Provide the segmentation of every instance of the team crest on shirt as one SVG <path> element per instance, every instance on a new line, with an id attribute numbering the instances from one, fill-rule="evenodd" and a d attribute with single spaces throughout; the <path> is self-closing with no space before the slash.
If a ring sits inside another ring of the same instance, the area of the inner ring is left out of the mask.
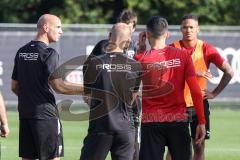
<path id="1" fill-rule="evenodd" d="M 133 50 L 128 50 L 127 49 L 126 54 L 128 57 L 129 58 L 133 59 L 135 54 L 135 51 Z"/>

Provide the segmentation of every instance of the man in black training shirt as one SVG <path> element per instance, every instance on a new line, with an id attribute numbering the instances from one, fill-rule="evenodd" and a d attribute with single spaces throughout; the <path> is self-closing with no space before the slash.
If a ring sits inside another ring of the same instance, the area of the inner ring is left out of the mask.
<path id="1" fill-rule="evenodd" d="M 135 143 L 134 160 L 138 160 L 139 158 L 140 139 L 139 135 L 140 137 L 139 131 L 140 133 L 140 121 L 141 103 L 141 99 L 139 98 L 137 98 L 133 105 L 134 107 L 132 108 L 134 120 L 134 124 L 136 131 L 135 139 Z M 137 17 L 135 13 L 133 11 L 129 10 L 123 10 L 120 14 L 117 21 L 121 23 L 123 23 L 127 24 L 130 28 L 132 33 L 135 31 L 137 22 Z M 88 62 L 92 57 L 105 54 L 106 48 L 108 45 L 108 39 L 104 39 L 104 40 L 99 41 L 95 46 L 93 50 L 86 61 L 85 64 L 89 63 Z M 132 40 L 127 48 L 124 48 L 124 54 L 125 54 L 130 58 L 134 58 L 134 57 L 136 53 L 137 47 L 135 46 L 135 42 Z M 109 37 L 111 34 L 112 33 L 109 33 Z"/>
<path id="2" fill-rule="evenodd" d="M 19 155 L 23 160 L 30 159 L 37 159 L 44 160 L 51 159 L 56 160 L 60 159 L 59 157 L 63 156 L 63 140 L 58 110 L 56 104 L 54 95 L 51 86 L 57 93 L 68 94 L 79 94 L 83 92 L 83 87 L 79 85 L 75 85 L 62 81 L 61 75 L 51 76 L 54 71 L 58 67 L 59 55 L 53 48 L 48 48 L 48 43 L 57 42 L 62 34 L 61 23 L 60 19 L 54 15 L 46 14 L 40 17 L 37 24 L 37 34 L 36 39 L 28 43 L 19 49 L 16 55 L 14 65 L 12 76 L 12 90 L 18 97 L 18 107 L 20 123 L 19 140 Z"/>
<path id="3" fill-rule="evenodd" d="M 80 160 L 104 160 L 110 150 L 112 159 L 117 160 L 133 160 L 135 137 L 135 130 L 132 112 L 132 103 L 137 92 L 140 83 L 141 65 L 134 60 L 127 57 L 123 52 L 124 48 L 127 48 L 131 39 L 131 30 L 128 25 L 122 23 L 118 23 L 113 26 L 109 40 L 109 43 L 106 49 L 106 53 L 98 56 L 92 57 L 87 64 L 84 76 L 84 94 L 91 97 L 90 108 L 90 118 L 88 133 L 84 141 L 84 145 L 81 152 Z"/>

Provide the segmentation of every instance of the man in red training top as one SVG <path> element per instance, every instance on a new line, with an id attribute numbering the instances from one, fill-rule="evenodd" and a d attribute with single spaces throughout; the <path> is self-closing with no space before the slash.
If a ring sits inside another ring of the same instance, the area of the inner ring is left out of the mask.
<path id="1" fill-rule="evenodd" d="M 199 122 L 196 133 L 195 144 L 201 144 L 205 136 L 205 122 L 201 92 L 201 91 L 196 79 L 194 68 L 190 54 L 188 52 L 166 45 L 165 41 L 168 37 L 168 24 L 166 19 L 157 16 L 151 18 L 147 24 L 147 29 L 146 36 L 150 44 L 151 48 L 150 50 L 138 53 L 135 58 L 137 60 L 142 64 L 144 71 L 142 79 L 143 84 L 142 107 L 142 118 L 141 137 L 140 160 L 162 160 L 164 155 L 165 146 L 168 146 L 174 160 L 186 160 L 190 159 L 190 146 L 191 140 L 188 128 L 186 109 L 186 105 L 184 99 L 184 92 L 185 80 L 189 86 L 198 118 Z M 139 41 L 141 42 L 145 41 L 144 35 L 140 35 Z"/>
<path id="2" fill-rule="evenodd" d="M 210 139 L 210 113 L 208 99 L 212 99 L 216 97 L 227 85 L 230 81 L 233 76 L 233 71 L 231 67 L 228 62 L 224 60 L 216 49 L 210 44 L 204 41 L 198 39 L 198 34 L 200 30 L 198 23 L 198 18 L 193 15 L 187 15 L 182 18 L 181 27 L 181 31 L 183 36 L 181 40 L 176 40 L 170 45 L 184 50 L 191 51 L 191 55 L 196 73 L 198 83 L 202 91 L 204 99 L 204 111 L 206 122 L 206 134 L 205 139 Z M 195 137 L 196 129 L 198 122 L 195 111 L 194 106 L 190 92 L 189 88 L 186 84 L 184 91 L 184 95 L 188 112 L 192 139 L 196 138 Z M 212 76 L 208 71 L 211 62 L 219 69 L 224 73 L 220 82 L 212 92 L 208 91 L 207 86 L 207 80 L 211 78 Z M 204 153 L 205 145 L 204 140 L 202 144 L 197 145 L 193 142 L 193 147 L 194 151 L 193 160 L 204 160 Z"/>

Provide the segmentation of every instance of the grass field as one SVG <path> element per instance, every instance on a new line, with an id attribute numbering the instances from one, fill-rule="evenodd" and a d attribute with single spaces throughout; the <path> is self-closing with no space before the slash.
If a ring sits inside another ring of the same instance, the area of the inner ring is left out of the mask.
<path id="1" fill-rule="evenodd" d="M 207 141 L 206 146 L 206 160 L 240 160 L 240 110 L 216 109 L 211 111 L 211 140 Z M 79 159 L 80 152 L 82 145 L 83 138 L 85 137 L 87 129 L 87 122 L 76 122 L 62 121 L 63 125 L 64 134 L 65 156 L 62 160 L 75 160 Z M 8 113 L 10 128 L 11 132 L 9 137 L 6 139 L 0 139 L 1 145 L 1 160 L 14 160 L 18 159 L 18 116 L 17 112 L 9 111 Z M 108 157 L 109 160 L 111 159 Z"/>

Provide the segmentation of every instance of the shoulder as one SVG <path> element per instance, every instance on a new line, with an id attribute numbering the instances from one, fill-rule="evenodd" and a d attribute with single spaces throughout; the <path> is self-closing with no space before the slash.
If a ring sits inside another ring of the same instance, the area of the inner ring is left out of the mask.
<path id="1" fill-rule="evenodd" d="M 89 58 L 87 62 L 88 65 L 95 65 L 100 63 L 104 61 L 105 57 L 105 55 L 99 55 L 97 56 L 93 56 L 89 57 Z"/>
<path id="2" fill-rule="evenodd" d="M 182 48 L 182 40 L 175 40 L 170 44 L 168 45 L 176 48 Z"/>
<path id="3" fill-rule="evenodd" d="M 146 49 L 145 51 L 141 51 L 137 52 L 137 53 L 134 57 L 135 60 L 137 61 L 141 61 L 144 57 L 148 51 Z"/>
<path id="4" fill-rule="evenodd" d="M 28 50 L 31 44 L 31 42 L 28 42 L 28 43 L 20 47 L 17 52 L 20 52 L 24 50 Z"/>
<path id="5" fill-rule="evenodd" d="M 46 48 L 46 50 L 49 54 L 58 55 L 58 53 L 55 49 L 51 48 Z"/>
<path id="6" fill-rule="evenodd" d="M 96 49 L 100 49 L 105 48 L 108 43 L 108 40 L 106 39 L 102 40 L 100 40 L 95 46 Z"/>
<path id="7" fill-rule="evenodd" d="M 203 49 L 203 53 L 207 62 L 209 63 L 213 63 L 217 66 L 220 67 L 224 61 L 225 60 L 220 53 L 212 44 L 205 42 L 204 41 Z"/>
<path id="8" fill-rule="evenodd" d="M 190 53 L 192 52 L 183 49 L 177 48 L 173 46 L 167 46 L 166 48 L 166 52 L 170 52 L 170 54 L 174 54 L 173 53 L 181 55 L 185 55 L 186 53 L 186 56 L 190 56 L 191 54 Z"/>
<path id="9" fill-rule="evenodd" d="M 187 62 L 190 58 L 191 60 L 191 56 L 192 52 L 190 51 L 177 48 L 176 47 L 168 46 L 167 49 L 168 55 L 172 56 L 172 58 L 176 58 L 181 59 L 181 60 Z"/>
<path id="10" fill-rule="evenodd" d="M 140 65 L 140 61 L 139 63 L 136 59 L 134 59 L 127 57 L 128 62 L 135 64 L 139 65 L 138 64 Z"/>
<path id="11" fill-rule="evenodd" d="M 170 45 L 168 46 L 175 47 L 174 44 L 175 43 L 171 43 L 172 44 L 168 44 Z"/>
<path id="12" fill-rule="evenodd" d="M 44 62 L 47 61 L 58 61 L 59 59 L 59 55 L 57 51 L 55 49 L 51 48 L 46 48 L 42 50 L 40 56 L 43 62 L 44 60 Z"/>
<path id="13" fill-rule="evenodd" d="M 55 49 L 51 48 L 46 48 L 45 50 L 44 48 L 44 53 L 46 58 L 51 57 L 59 57 L 59 55 L 57 51 Z"/>
<path id="14" fill-rule="evenodd" d="M 215 49 L 214 45 L 206 41 L 203 41 L 203 48 L 208 49 Z"/>
<path id="15" fill-rule="evenodd" d="M 181 49 L 174 47 L 175 46 L 171 44 L 167 46 L 166 45 L 166 50 L 169 52 L 176 52 L 181 51 Z"/>
<path id="16" fill-rule="evenodd" d="M 108 42 L 108 40 L 106 39 L 102 40 L 101 40 L 95 45 L 106 45 Z"/>
<path id="17" fill-rule="evenodd" d="M 216 47 L 213 47 L 215 46 L 205 41 L 203 41 L 203 54 L 208 57 L 209 56 L 214 56 L 212 55 L 219 56 L 220 56 L 220 54 Z"/>
<path id="18" fill-rule="evenodd" d="M 99 41 L 95 46 L 90 55 L 95 56 L 101 55 L 105 53 L 105 49 L 108 44 L 108 40 L 106 39 Z"/>

